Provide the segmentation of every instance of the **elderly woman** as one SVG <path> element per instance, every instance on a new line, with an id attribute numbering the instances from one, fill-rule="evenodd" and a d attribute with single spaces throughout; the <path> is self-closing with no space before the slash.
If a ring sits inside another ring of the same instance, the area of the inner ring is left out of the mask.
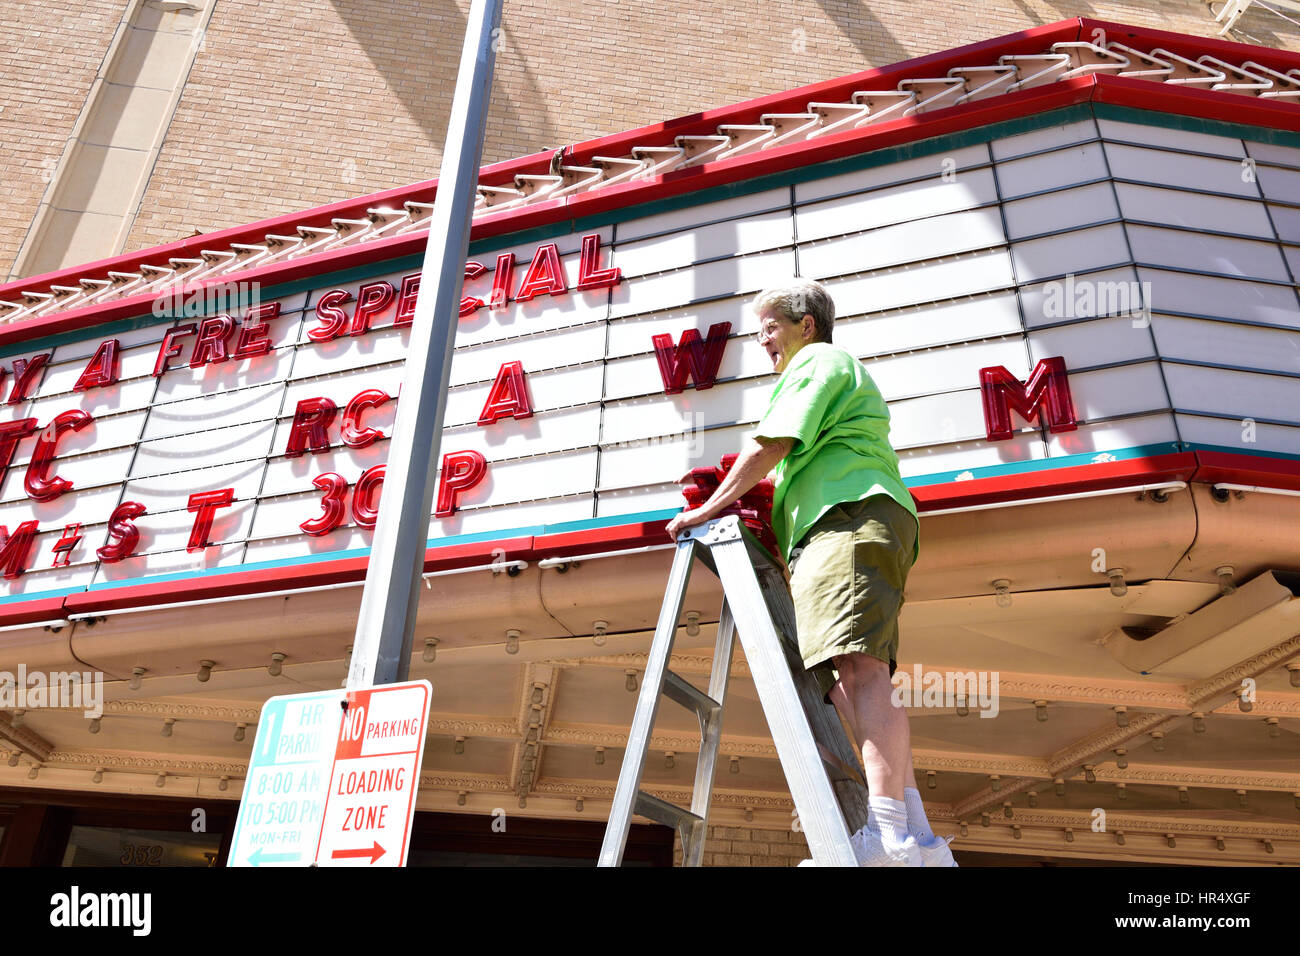
<path id="1" fill-rule="evenodd" d="M 932 834 L 916 785 L 906 711 L 890 702 L 898 645 L 898 618 L 907 576 L 919 553 L 919 523 L 914 502 L 900 475 L 898 459 L 890 443 L 888 407 L 863 364 L 847 350 L 831 343 L 836 309 L 825 287 L 813 281 L 796 280 L 760 293 L 752 305 L 759 321 L 758 343 L 768 354 L 778 378 L 763 418 L 720 487 L 703 506 L 675 517 L 666 527 L 671 536 L 712 519 L 776 468 L 772 526 L 789 569 L 802 659 L 852 731 L 861 750 L 870 795 L 868 824 L 852 837 L 860 865 L 956 866 L 946 840 Z"/>

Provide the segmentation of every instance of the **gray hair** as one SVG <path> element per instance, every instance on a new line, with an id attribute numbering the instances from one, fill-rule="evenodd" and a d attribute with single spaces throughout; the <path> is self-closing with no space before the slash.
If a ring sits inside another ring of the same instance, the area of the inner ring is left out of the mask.
<path id="1" fill-rule="evenodd" d="M 795 279 L 778 286 L 771 287 L 759 293 L 753 304 L 754 311 L 760 313 L 768 309 L 792 322 L 799 322 L 806 313 L 814 318 L 815 341 L 831 343 L 835 314 L 835 307 L 830 295 L 824 286 L 815 281 L 806 279 Z"/>

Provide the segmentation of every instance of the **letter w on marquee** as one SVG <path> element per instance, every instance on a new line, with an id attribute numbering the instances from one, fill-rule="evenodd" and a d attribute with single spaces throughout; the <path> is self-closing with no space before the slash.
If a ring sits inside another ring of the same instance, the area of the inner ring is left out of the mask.
<path id="1" fill-rule="evenodd" d="M 658 334 L 651 337 L 666 395 L 683 392 L 689 377 L 694 379 L 697 390 L 713 387 L 731 327 L 730 321 L 711 325 L 703 342 L 697 329 L 689 329 L 683 332 L 679 343 L 675 347 L 670 335 Z"/>

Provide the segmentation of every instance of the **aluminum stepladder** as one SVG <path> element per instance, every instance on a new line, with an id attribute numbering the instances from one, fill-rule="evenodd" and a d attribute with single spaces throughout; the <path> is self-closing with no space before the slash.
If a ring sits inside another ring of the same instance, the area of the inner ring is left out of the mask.
<path id="1" fill-rule="evenodd" d="M 794 609 L 780 567 L 735 515 L 727 515 L 680 534 L 632 723 L 598 863 L 602 866 L 620 866 L 633 814 L 676 828 L 682 840 L 683 866 L 701 865 L 734 642 L 737 631 L 813 860 L 817 866 L 857 866 L 849 835 L 867 823 L 867 795 L 856 749 L 847 738 L 834 707 L 824 702 L 816 679 L 805 670 L 797 650 Z M 669 697 L 698 715 L 702 739 L 689 811 L 640 790 L 641 777 L 661 696 Z M 707 695 L 668 669 L 692 567 L 697 558 L 719 578 L 724 592 Z"/>

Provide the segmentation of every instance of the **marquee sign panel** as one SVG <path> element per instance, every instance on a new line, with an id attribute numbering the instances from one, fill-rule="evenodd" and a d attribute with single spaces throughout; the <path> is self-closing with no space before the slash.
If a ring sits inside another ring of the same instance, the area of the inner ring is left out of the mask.
<path id="1" fill-rule="evenodd" d="M 466 273 L 442 444 L 451 464 L 439 474 L 449 513 L 430 517 L 430 539 L 668 513 L 681 507 L 680 476 L 735 449 L 763 414 L 774 378 L 747 305 L 757 290 L 796 273 L 826 282 L 838 305 L 835 341 L 864 359 L 892 410 L 892 437 L 909 484 L 928 484 L 1054 459 L 1105 460 L 1191 444 L 1300 455 L 1300 314 L 1293 280 L 1300 257 L 1300 149 L 1106 119 L 1088 119 L 878 165 L 702 202 L 471 254 Z M 39 343 L 0 362 L 0 526 L 0 588 L 8 601 L 180 575 L 365 553 L 398 401 L 419 270 L 407 262 L 307 283 L 220 309 L 192 309 L 178 295 L 127 328 Z M 1042 367 L 1059 359 L 1078 427 L 1012 412 L 1010 437 L 992 438 L 980 370 L 1000 367 L 1023 388 Z M 1250 446 L 1242 445 L 1245 419 L 1255 423 Z"/>

